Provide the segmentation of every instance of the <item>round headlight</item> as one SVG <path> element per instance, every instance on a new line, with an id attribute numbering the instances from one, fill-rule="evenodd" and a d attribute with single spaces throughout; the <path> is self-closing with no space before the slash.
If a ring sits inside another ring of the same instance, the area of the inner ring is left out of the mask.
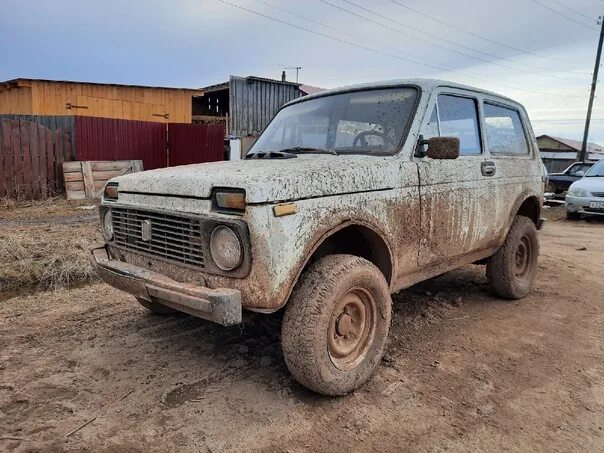
<path id="1" fill-rule="evenodd" d="M 210 243 L 210 252 L 215 263 L 221 270 L 228 271 L 235 269 L 241 263 L 243 255 L 243 251 L 240 239 L 237 235 L 231 228 L 224 226 L 218 226 L 211 232 Z"/>
<path id="2" fill-rule="evenodd" d="M 104 214 L 102 224 L 103 234 L 105 239 L 108 241 L 112 240 L 114 235 L 113 230 L 113 228 L 111 210 L 107 210 Z"/>

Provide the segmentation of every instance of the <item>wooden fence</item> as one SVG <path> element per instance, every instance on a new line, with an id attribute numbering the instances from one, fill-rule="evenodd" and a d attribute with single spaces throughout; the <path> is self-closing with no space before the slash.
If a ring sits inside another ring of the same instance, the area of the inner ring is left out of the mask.
<path id="1" fill-rule="evenodd" d="M 43 198 L 63 190 L 62 165 L 63 161 L 71 159 L 71 155 L 66 155 L 71 148 L 71 134 L 59 129 L 54 131 L 43 125 L 29 120 L 19 119 L 1 118 L 0 123 L 0 197 L 6 197 L 18 199 L 24 199 Z"/>

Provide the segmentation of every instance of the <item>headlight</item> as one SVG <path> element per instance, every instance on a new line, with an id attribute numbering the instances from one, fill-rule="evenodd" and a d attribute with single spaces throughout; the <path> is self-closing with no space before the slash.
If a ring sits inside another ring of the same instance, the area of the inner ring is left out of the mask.
<path id="1" fill-rule="evenodd" d="M 108 241 L 112 240 L 114 235 L 113 230 L 111 210 L 108 210 L 104 213 L 102 221 L 102 226 L 104 238 Z"/>
<path id="2" fill-rule="evenodd" d="M 579 197 L 590 197 L 593 195 L 587 191 L 583 189 L 579 188 L 571 188 L 568 192 L 569 197 L 570 196 Z"/>
<path id="3" fill-rule="evenodd" d="M 211 232 L 210 243 L 210 252 L 215 263 L 219 268 L 225 271 L 233 270 L 241 264 L 243 256 L 243 250 L 241 242 L 238 236 L 231 228 L 224 226 L 218 226 Z"/>

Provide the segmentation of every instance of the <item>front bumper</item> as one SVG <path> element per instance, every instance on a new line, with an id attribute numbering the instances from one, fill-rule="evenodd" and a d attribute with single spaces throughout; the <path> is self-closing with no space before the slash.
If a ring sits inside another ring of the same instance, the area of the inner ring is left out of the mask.
<path id="1" fill-rule="evenodd" d="M 147 300 L 153 300 L 177 310 L 227 326 L 241 323 L 242 317 L 241 291 L 226 288 L 214 289 L 188 283 L 178 282 L 162 274 L 118 260 L 112 260 L 105 247 L 101 247 L 91 250 L 93 263 L 98 273 L 105 282 L 114 287 Z"/>
<path id="2" fill-rule="evenodd" d="M 566 211 L 586 215 L 604 215 L 604 208 L 594 208 L 590 207 L 590 203 L 604 203 L 604 197 L 578 197 L 574 196 L 566 195 L 565 202 Z"/>

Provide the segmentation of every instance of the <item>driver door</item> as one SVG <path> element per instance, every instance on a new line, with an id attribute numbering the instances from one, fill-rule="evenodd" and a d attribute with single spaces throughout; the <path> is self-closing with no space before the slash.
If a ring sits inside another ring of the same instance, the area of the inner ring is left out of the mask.
<path id="1" fill-rule="evenodd" d="M 420 217 L 422 236 L 418 261 L 420 266 L 445 264 L 454 259 L 488 248 L 490 239 L 490 224 L 495 221 L 490 205 L 496 192 L 491 180 L 495 172 L 492 168 L 493 164 L 485 153 L 480 124 L 480 99 L 462 90 L 443 89 L 435 94 L 422 129 L 422 134 L 424 139 L 436 136 L 450 136 L 460 138 L 460 157 L 452 160 L 437 160 L 426 157 L 415 158 L 419 169 L 421 209 Z"/>

